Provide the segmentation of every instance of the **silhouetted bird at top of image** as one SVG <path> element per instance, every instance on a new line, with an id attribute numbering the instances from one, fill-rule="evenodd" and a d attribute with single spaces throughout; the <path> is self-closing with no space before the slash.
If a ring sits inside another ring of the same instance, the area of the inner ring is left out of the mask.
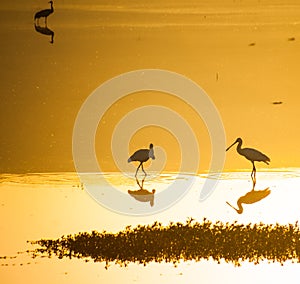
<path id="1" fill-rule="evenodd" d="M 145 175 L 147 175 L 143 167 L 143 163 L 149 160 L 149 158 L 153 159 L 153 160 L 155 159 L 153 146 L 152 142 L 149 146 L 149 149 L 143 149 L 137 150 L 133 155 L 132 154 L 128 160 L 128 163 L 133 161 L 137 161 L 140 162 L 140 163 L 136 171 L 135 176 L 137 176 L 137 173 L 140 167 L 142 167 L 142 169 Z"/>
<path id="2" fill-rule="evenodd" d="M 47 26 L 47 17 L 54 12 L 53 3 L 53 1 L 49 1 L 48 3 L 50 3 L 50 9 L 45 9 L 40 11 L 35 14 L 34 18 L 35 22 L 37 19 L 39 24 L 39 19 L 43 17 L 45 18 L 45 23 Z"/>

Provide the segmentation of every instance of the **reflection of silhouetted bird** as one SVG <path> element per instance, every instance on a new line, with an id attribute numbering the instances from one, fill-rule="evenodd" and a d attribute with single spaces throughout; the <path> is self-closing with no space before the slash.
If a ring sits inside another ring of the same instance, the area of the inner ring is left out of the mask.
<path id="1" fill-rule="evenodd" d="M 35 22 L 37 19 L 39 23 L 39 19 L 43 17 L 45 18 L 45 24 L 47 24 L 47 17 L 54 12 L 53 3 L 53 1 L 49 1 L 48 3 L 50 3 L 50 9 L 45 9 L 40 11 L 35 14 L 34 18 Z"/>
<path id="2" fill-rule="evenodd" d="M 238 209 L 233 206 L 228 202 L 225 202 L 234 209 L 235 209 L 238 214 L 242 214 L 243 213 L 243 209 L 242 204 L 251 204 L 257 202 L 266 197 L 270 194 L 271 190 L 270 192 L 269 188 L 267 188 L 263 190 L 252 190 L 243 196 L 238 199 L 237 203 Z"/>
<path id="3" fill-rule="evenodd" d="M 51 38 L 50 43 L 54 43 L 54 32 L 46 26 L 44 27 L 39 26 L 35 24 L 35 30 L 40 33 L 46 35 L 51 36 Z"/>
<path id="4" fill-rule="evenodd" d="M 266 156 L 266 155 L 255 149 L 249 148 L 241 148 L 243 142 L 241 138 L 237 138 L 235 142 L 225 150 L 228 151 L 231 147 L 237 143 L 238 143 L 237 148 L 237 152 L 244 157 L 252 162 L 253 168 L 251 175 L 251 176 L 253 180 L 253 188 L 254 188 L 256 180 L 255 181 L 256 170 L 254 162 L 256 161 L 259 162 L 263 162 L 267 164 L 269 164 L 270 160 L 270 158 Z"/>
<path id="5" fill-rule="evenodd" d="M 154 199 L 155 189 L 152 190 L 152 192 L 147 191 L 149 190 L 144 189 L 140 188 L 142 189 L 131 191 L 132 190 L 128 190 L 128 193 L 138 201 L 143 202 L 150 202 L 150 205 L 153 206 L 154 204 Z"/>
<path id="6" fill-rule="evenodd" d="M 128 190 L 128 193 L 137 200 L 141 202 L 150 202 L 150 205 L 153 206 L 154 204 L 154 197 L 155 189 L 151 190 L 153 191 L 151 192 L 143 188 L 144 182 L 146 177 L 144 177 L 140 183 L 137 177 L 136 176 L 136 181 L 138 185 L 140 188 L 139 190 L 135 190 L 135 191 Z"/>
<path id="7" fill-rule="evenodd" d="M 148 161 L 149 158 L 155 159 L 153 147 L 153 146 L 152 142 L 149 146 L 149 149 L 142 149 L 138 150 L 128 159 L 128 163 L 134 161 L 139 161 L 140 163 L 136 171 L 135 176 L 137 176 L 137 173 L 140 167 L 142 167 L 142 169 L 145 175 L 147 175 L 145 171 L 144 172 L 143 163 L 147 161 Z"/>

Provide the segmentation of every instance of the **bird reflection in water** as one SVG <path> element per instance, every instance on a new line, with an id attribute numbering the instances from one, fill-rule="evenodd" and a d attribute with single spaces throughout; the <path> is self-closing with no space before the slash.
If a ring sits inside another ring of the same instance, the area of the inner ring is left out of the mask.
<path id="1" fill-rule="evenodd" d="M 253 189 L 244 195 L 240 197 L 237 201 L 237 205 L 238 209 L 233 206 L 228 202 L 226 202 L 229 206 L 236 210 L 236 211 L 238 214 L 242 214 L 243 212 L 243 208 L 242 204 L 252 204 L 257 202 L 267 197 L 271 192 L 269 189 L 270 188 L 267 188 L 263 190 L 254 190 L 254 187 Z"/>
<path id="2" fill-rule="evenodd" d="M 36 24 L 34 24 L 35 28 L 35 30 L 39 33 L 43 34 L 44 35 L 50 36 L 50 43 L 53 44 L 54 42 L 54 32 L 46 26 L 43 27 Z"/>
<path id="3" fill-rule="evenodd" d="M 128 190 L 128 194 L 130 195 L 138 201 L 141 202 L 150 202 L 151 208 L 154 204 L 154 200 L 155 188 L 154 190 L 153 188 L 151 192 L 143 188 L 145 177 L 142 179 L 141 184 L 139 181 L 137 177 L 136 176 L 136 181 L 140 189 L 138 190 Z"/>
<path id="4" fill-rule="evenodd" d="M 54 42 L 54 33 L 52 30 L 48 28 L 47 23 L 47 17 L 53 13 L 54 11 L 53 5 L 53 1 L 49 1 L 48 3 L 50 3 L 50 9 L 45 9 L 35 13 L 34 18 L 34 26 L 36 31 L 40 33 L 51 37 L 50 42 L 52 45 Z M 40 17 L 41 18 L 44 18 L 44 26 L 41 26 L 39 22 Z"/>

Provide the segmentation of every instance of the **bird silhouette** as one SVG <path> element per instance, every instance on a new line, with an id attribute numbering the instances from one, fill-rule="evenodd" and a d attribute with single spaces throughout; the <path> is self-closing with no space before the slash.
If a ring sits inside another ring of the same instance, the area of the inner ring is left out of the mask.
<path id="1" fill-rule="evenodd" d="M 254 162 L 263 162 L 267 164 L 269 164 L 270 160 L 270 158 L 266 156 L 266 155 L 255 149 L 249 148 L 241 148 L 243 142 L 241 138 L 237 138 L 235 142 L 225 150 L 228 151 L 231 147 L 237 143 L 238 143 L 237 148 L 237 152 L 241 155 L 245 157 L 246 159 L 250 160 L 253 166 L 251 177 L 253 181 L 253 189 L 254 189 L 256 182 L 256 168 Z"/>
<path id="2" fill-rule="evenodd" d="M 238 209 L 233 206 L 228 202 L 225 202 L 234 209 L 235 209 L 238 214 L 242 214 L 243 213 L 243 209 L 242 204 L 251 204 L 257 202 L 261 200 L 269 195 L 271 191 L 270 192 L 269 188 L 267 188 L 263 190 L 256 190 L 252 189 L 251 191 L 240 197 L 237 201 L 237 203 Z"/>
<path id="3" fill-rule="evenodd" d="M 143 149 L 137 150 L 133 155 L 132 154 L 128 160 L 128 164 L 129 163 L 133 161 L 139 161 L 140 163 L 136 171 L 135 176 L 136 178 L 138 171 L 141 166 L 145 176 L 147 175 L 143 167 L 143 163 L 149 160 L 149 158 L 153 159 L 153 160 L 155 159 L 153 146 L 152 142 L 149 146 L 149 149 Z"/>
<path id="4" fill-rule="evenodd" d="M 34 27 L 35 25 L 35 30 L 40 33 L 46 35 L 50 36 L 51 37 L 50 42 L 52 45 L 54 42 L 54 32 L 46 26 L 45 27 L 41 27 L 41 26 L 35 24 Z"/>
<path id="5" fill-rule="evenodd" d="M 50 3 L 50 9 L 45 9 L 40 11 L 36 13 L 34 17 L 34 21 L 38 20 L 38 25 L 39 23 L 39 19 L 43 17 L 45 18 L 45 25 L 47 25 L 47 17 L 54 12 L 53 3 L 53 1 L 49 1 L 48 3 Z"/>

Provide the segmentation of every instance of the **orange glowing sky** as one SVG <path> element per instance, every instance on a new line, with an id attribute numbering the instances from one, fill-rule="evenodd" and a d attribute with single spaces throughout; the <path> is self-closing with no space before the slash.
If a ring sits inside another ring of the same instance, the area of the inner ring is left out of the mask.
<path id="1" fill-rule="evenodd" d="M 299 146 L 299 125 L 300 88 L 299 84 L 300 36 L 300 4 L 296 1 L 240 1 L 211 1 L 209 5 L 204 0 L 183 4 L 179 1 L 161 4 L 156 1 L 150 3 L 143 1 L 120 1 L 116 4 L 97 1 L 75 6 L 69 1 L 54 2 L 55 12 L 48 20 L 48 25 L 55 33 L 55 43 L 50 45 L 48 37 L 35 32 L 33 24 L 33 14 L 46 6 L 45 1 L 35 1 L 0 4 L 0 32 L 2 40 L 0 48 L 1 78 L 1 94 L 0 117 L 1 137 L 0 168 L 1 172 L 73 171 L 72 150 L 72 133 L 75 120 L 80 107 L 94 89 L 112 77 L 133 70 L 150 68 L 169 70 L 186 76 L 203 88 L 213 101 L 222 118 L 228 146 L 238 137 L 243 137 L 245 146 L 259 149 L 271 158 L 271 167 L 298 167 L 300 161 Z M 210 139 L 205 125 L 189 106 L 166 94 L 144 92 L 128 96 L 111 107 L 100 122 L 96 137 L 96 150 L 99 162 L 108 171 L 116 170 L 110 149 L 111 135 L 117 122 L 133 108 L 154 103 L 168 107 L 180 114 L 192 128 L 198 141 L 201 152 L 200 171 L 208 169 L 211 153 Z M 181 155 L 179 144 L 169 132 L 158 127 L 141 129 L 133 136 L 129 145 L 124 145 L 130 153 L 139 148 L 147 147 L 150 141 L 164 148 L 168 157 L 164 170 L 178 170 Z M 251 168 L 251 164 L 234 151 L 227 152 L 225 169 Z M 275 100 L 283 103 L 275 105 Z"/>

